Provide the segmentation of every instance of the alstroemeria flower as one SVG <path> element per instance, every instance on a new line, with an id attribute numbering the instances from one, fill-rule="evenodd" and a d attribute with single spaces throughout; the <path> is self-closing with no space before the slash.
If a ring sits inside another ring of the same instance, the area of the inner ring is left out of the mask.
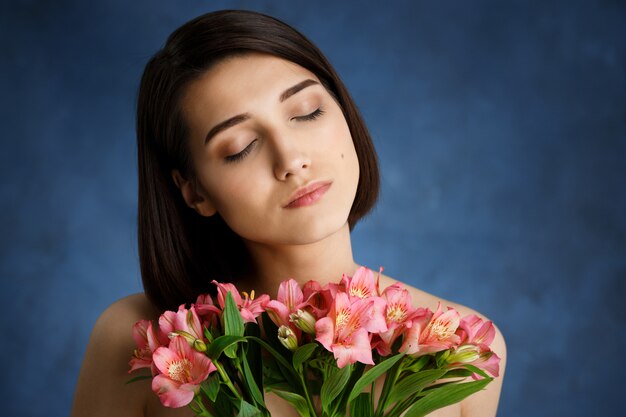
<path id="1" fill-rule="evenodd" d="M 491 321 L 486 321 L 475 315 L 469 315 L 461 319 L 457 333 L 459 335 L 461 344 L 467 344 L 484 345 L 489 346 L 492 342 L 495 336 L 495 328 Z"/>
<path id="2" fill-rule="evenodd" d="M 323 288 L 317 281 L 311 280 L 304 284 L 302 288 L 304 303 L 307 309 L 315 316 L 316 320 L 327 315 L 334 298 L 328 285 Z"/>
<path id="3" fill-rule="evenodd" d="M 230 283 L 220 283 L 213 279 L 212 283 L 216 284 L 218 288 L 218 303 L 221 309 L 223 310 L 225 306 L 226 293 L 231 292 L 234 300 L 240 311 L 244 323 L 248 322 L 255 323 L 257 317 L 265 311 L 265 306 L 269 300 L 269 295 L 264 294 L 255 299 L 254 290 L 249 295 L 243 291 L 243 298 L 235 286 Z"/>
<path id="4" fill-rule="evenodd" d="M 366 364 L 373 364 L 369 332 L 381 332 L 387 329 L 383 315 L 384 305 L 384 300 L 378 297 L 373 297 L 366 299 L 357 299 L 352 302 L 346 293 L 341 292 L 336 295 L 334 302 L 331 306 L 328 316 L 321 319 L 316 323 L 316 338 L 325 348 L 333 353 L 338 367 L 342 368 L 349 363 L 360 362 Z"/>
<path id="5" fill-rule="evenodd" d="M 373 271 L 365 267 L 360 266 L 357 270 L 354 275 L 350 277 L 344 274 L 341 281 L 350 297 L 365 298 L 380 295 L 379 288 L 379 283 L 380 273 L 377 280 L 376 278 L 375 280 Z"/>
<path id="6" fill-rule="evenodd" d="M 490 373 L 492 376 L 497 377 L 499 376 L 499 367 L 500 359 L 496 353 L 492 351 L 487 352 L 482 352 L 479 358 L 471 364 Z M 475 373 L 471 377 L 475 379 L 480 379 L 481 377 Z"/>
<path id="7" fill-rule="evenodd" d="M 148 320 L 140 320 L 133 325 L 132 335 L 137 347 L 133 352 L 133 356 L 128 364 L 131 366 L 129 373 L 138 369 L 147 367 L 151 369 L 153 377 L 158 373 L 152 358 L 153 353 L 160 347 L 168 344 L 168 337 L 162 333 L 158 327 L 154 327 L 152 322 Z"/>
<path id="8" fill-rule="evenodd" d="M 167 311 L 162 314 L 159 319 L 159 325 L 162 331 L 168 335 L 172 335 L 178 332 L 183 332 L 188 334 L 187 338 L 190 339 L 204 339 L 202 326 L 194 306 L 189 309 L 186 309 L 184 304 L 179 306 L 178 312 Z M 194 340 L 189 340 L 191 344 Z"/>
<path id="9" fill-rule="evenodd" d="M 460 323 L 460 314 L 455 310 L 450 308 L 444 313 L 441 309 L 441 303 L 439 303 L 437 310 L 433 315 L 429 310 L 418 309 L 414 315 L 413 322 L 410 329 L 405 333 L 403 343 L 399 351 L 414 355 L 430 353 L 442 351 L 458 345 L 460 341 L 460 337 L 455 333 Z"/>
<path id="10" fill-rule="evenodd" d="M 152 380 L 152 389 L 159 397 L 164 406 L 175 408 L 183 407 L 191 402 L 194 396 L 200 389 L 200 385 L 216 367 L 207 356 L 192 349 L 187 341 L 183 337 L 177 336 L 170 341 L 169 347 L 159 347 L 154 354 L 154 363 L 161 373 Z"/>
<path id="11" fill-rule="evenodd" d="M 461 346 L 457 350 L 468 350 L 473 348 L 476 352 L 476 357 L 470 358 L 473 360 L 456 361 L 460 363 L 468 363 L 484 370 L 497 377 L 499 374 L 499 366 L 500 358 L 491 350 L 489 346 L 493 341 L 495 337 L 495 328 L 491 321 L 484 320 L 475 315 L 469 315 L 461 319 L 459 326 L 456 332 L 460 339 Z M 482 378 L 475 373 L 471 376 L 475 379 Z M 449 362 L 454 362 L 454 352 L 453 357 Z"/>
<path id="12" fill-rule="evenodd" d="M 396 339 L 404 333 L 406 329 L 411 327 L 413 323 L 412 319 L 415 309 L 412 305 L 411 294 L 398 283 L 386 287 L 381 296 L 386 301 L 385 314 L 385 318 L 388 330 L 378 334 L 379 340 L 372 345 L 376 348 L 383 357 L 391 354 L 391 348 Z"/>
<path id="13" fill-rule="evenodd" d="M 271 300 L 264 306 L 271 320 L 279 327 L 284 326 L 290 327 L 293 331 L 297 328 L 290 320 L 290 315 L 294 313 L 303 306 L 304 296 L 302 291 L 297 282 L 293 278 L 280 283 L 276 300 Z"/>
<path id="14" fill-rule="evenodd" d="M 221 314 L 220 308 L 214 304 L 212 297 L 208 294 L 198 296 L 196 301 L 193 306 L 194 306 L 199 317 L 204 320 L 205 326 L 208 328 L 212 324 L 216 324 Z"/>

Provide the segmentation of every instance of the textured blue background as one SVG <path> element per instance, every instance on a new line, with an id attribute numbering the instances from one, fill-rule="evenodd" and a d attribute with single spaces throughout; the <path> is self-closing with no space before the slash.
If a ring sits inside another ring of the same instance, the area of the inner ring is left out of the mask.
<path id="1" fill-rule="evenodd" d="M 5 416 L 67 416 L 78 372 L 91 327 L 105 307 L 118 298 L 140 290 L 135 233 L 136 189 L 134 129 L 134 100 L 142 67 L 173 29 L 202 12 L 224 7 L 250 8 L 270 13 L 296 26 L 316 42 L 336 66 L 362 110 L 377 144 L 382 166 L 383 188 L 379 208 L 353 233 L 356 259 L 374 268 L 383 264 L 388 274 L 446 298 L 474 307 L 496 321 L 508 339 L 509 361 L 500 409 L 500 416 L 577 416 L 618 414 L 623 405 L 626 274 L 626 10 L 624 1 L 463 2 L 391 1 L 302 2 L 294 1 L 34 1 L 3 1 L 0 16 L 0 116 L 1 120 L 0 185 L 1 369 L 0 406 Z"/>

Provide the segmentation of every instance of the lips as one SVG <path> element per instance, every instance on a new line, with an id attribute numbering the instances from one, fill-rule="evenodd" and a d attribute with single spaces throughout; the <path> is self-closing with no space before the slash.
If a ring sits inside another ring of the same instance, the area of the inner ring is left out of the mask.
<path id="1" fill-rule="evenodd" d="M 287 204 L 282 207 L 287 208 L 294 208 L 309 205 L 314 203 L 322 197 L 330 187 L 332 183 L 331 181 L 316 181 L 298 189 L 289 197 Z"/>

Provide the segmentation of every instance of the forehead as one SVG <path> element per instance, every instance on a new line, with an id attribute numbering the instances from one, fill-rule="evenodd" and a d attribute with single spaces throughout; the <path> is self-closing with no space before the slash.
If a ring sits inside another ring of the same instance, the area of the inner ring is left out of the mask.
<path id="1" fill-rule="evenodd" d="M 184 113 L 191 118 L 197 117 L 199 112 L 205 116 L 208 109 L 216 119 L 232 116 L 239 113 L 253 111 L 255 106 L 266 106 L 274 102 L 278 104 L 280 94 L 286 89 L 308 78 L 319 81 L 313 73 L 295 63 L 269 55 L 252 53 L 241 56 L 229 57 L 219 62 L 190 84 L 187 88 L 182 101 Z"/>

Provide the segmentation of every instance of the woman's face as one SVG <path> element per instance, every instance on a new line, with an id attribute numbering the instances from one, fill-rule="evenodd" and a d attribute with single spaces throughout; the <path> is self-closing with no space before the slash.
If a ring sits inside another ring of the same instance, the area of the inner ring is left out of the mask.
<path id="1" fill-rule="evenodd" d="M 359 165 L 349 128 L 339 106 L 313 73 L 291 62 L 264 54 L 248 54 L 221 61 L 188 87 L 182 101 L 184 117 L 190 129 L 190 147 L 198 181 L 197 196 L 193 197 L 181 187 L 188 204 L 205 216 L 219 213 L 232 230 L 246 240 L 263 244 L 286 245 L 311 243 L 329 236 L 345 226 L 356 192 L 359 175 Z"/>

